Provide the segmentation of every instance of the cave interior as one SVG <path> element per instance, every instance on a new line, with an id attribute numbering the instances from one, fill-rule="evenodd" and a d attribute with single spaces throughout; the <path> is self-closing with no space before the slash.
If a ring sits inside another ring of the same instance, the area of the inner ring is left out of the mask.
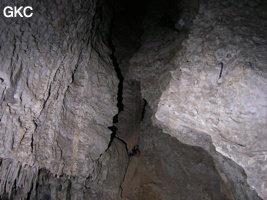
<path id="1" fill-rule="evenodd" d="M 199 199 L 203 200 L 248 199 L 258 200 L 262 199 L 255 190 L 259 185 L 251 187 L 247 179 L 247 172 L 234 160 L 219 151 L 212 136 L 206 133 L 204 128 L 194 128 L 195 124 L 181 123 L 179 130 L 170 129 L 168 125 L 159 123 L 158 113 L 163 105 L 162 101 L 171 99 L 176 103 L 176 97 L 188 99 L 179 89 L 166 92 L 171 86 L 173 76 L 178 81 L 183 80 L 183 73 L 192 73 L 184 68 L 188 65 L 194 66 L 201 62 L 192 60 L 186 53 L 186 48 L 191 45 L 189 38 L 197 34 L 196 43 L 202 39 L 203 35 L 195 33 L 194 27 L 207 25 L 210 21 L 201 22 L 202 10 L 207 9 L 207 16 L 215 14 L 209 11 L 214 7 L 219 6 L 232 9 L 233 7 L 263 9 L 267 5 L 262 1 L 240 1 L 240 4 L 229 1 L 222 2 L 218 1 L 184 0 L 90 0 L 83 2 L 76 0 L 59 0 L 43 2 L 33 1 L 33 5 L 36 9 L 36 17 L 31 19 L 4 19 L 1 23 L 2 27 L 0 50 L 12 43 L 6 53 L 1 53 L 2 68 L 0 72 L 1 96 L 1 127 L 6 127 L 3 131 L 0 166 L 0 191 L 1 199 L 43 199 L 83 199 L 174 200 Z M 228 53 L 228 57 L 214 65 L 211 71 L 216 71 L 215 89 L 224 83 L 228 68 L 235 58 Z M 142 154 L 138 157 L 127 155 L 137 143 Z M 190 81 L 186 80 L 175 88 L 196 86 L 185 85 Z M 223 15 L 218 17 L 220 27 L 224 21 Z M 201 80 L 204 80 L 201 69 L 197 69 Z M 35 71 L 35 79 L 30 76 L 32 67 Z M 172 113 L 182 116 L 181 109 Z M 209 30 L 208 34 L 212 35 L 216 28 Z M 177 134 L 181 130 L 188 135 Z M 245 147 L 240 143 L 236 149 Z M 177 124 L 186 118 L 177 119 Z M 188 78 L 192 82 L 196 75 Z M 11 62 L 4 61 L 11 56 Z M 244 8 L 244 16 L 249 15 Z M 47 82 L 42 84 L 42 76 Z M 41 112 L 35 110 L 39 105 Z M 54 72 L 52 67 L 59 67 Z M 218 43 L 215 37 L 214 46 Z M 1 8 L 8 3 L 3 2 Z M 197 43 L 193 49 L 198 49 Z M 5 136 L 9 131 L 11 136 Z"/>

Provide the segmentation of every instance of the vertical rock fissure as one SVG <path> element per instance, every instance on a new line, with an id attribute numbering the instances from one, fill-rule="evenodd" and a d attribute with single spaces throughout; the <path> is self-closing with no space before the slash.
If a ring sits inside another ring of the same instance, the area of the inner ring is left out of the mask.
<path id="1" fill-rule="evenodd" d="M 118 115 L 122 110 L 123 112 L 124 107 L 123 100 L 123 83 L 124 77 L 122 75 L 121 70 L 119 66 L 119 64 L 115 55 L 115 47 L 112 42 L 111 35 L 113 33 L 110 33 L 110 35 L 109 44 L 112 51 L 112 52 L 110 56 L 111 59 L 114 67 L 114 69 L 119 80 L 118 88 L 117 101 L 118 113 L 114 116 L 113 121 L 113 123 L 118 123 Z"/>
<path id="2" fill-rule="evenodd" d="M 143 100 L 143 106 L 142 111 L 141 120 L 140 120 L 141 122 L 144 118 L 146 111 L 147 102 L 144 98 Z"/>
<path id="3" fill-rule="evenodd" d="M 112 41 L 112 33 L 114 22 L 114 14 L 115 16 L 114 5 L 113 8 L 113 16 L 110 23 L 109 40 L 109 46 L 111 50 L 110 58 L 114 67 L 117 77 L 119 81 L 118 85 L 117 102 L 118 112 L 113 118 L 113 126 L 109 127 L 108 127 L 112 132 L 109 144 L 107 149 L 110 147 L 114 139 L 115 138 L 124 143 L 127 151 L 127 146 L 126 142 L 119 138 L 116 134 L 117 128 L 114 124 L 118 123 L 118 116 L 121 111 L 123 111 L 124 107 L 123 100 L 123 84 L 124 78 L 121 72 L 121 70 L 119 64 L 115 55 L 116 50 L 114 45 Z"/>

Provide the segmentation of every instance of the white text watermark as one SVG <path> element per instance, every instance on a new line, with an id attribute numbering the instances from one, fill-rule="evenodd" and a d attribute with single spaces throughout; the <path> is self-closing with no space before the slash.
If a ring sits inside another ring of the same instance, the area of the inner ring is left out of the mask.
<path id="1" fill-rule="evenodd" d="M 17 8 L 16 6 L 12 7 L 10 6 L 6 6 L 3 11 L 4 16 L 8 18 L 15 17 L 25 17 L 27 18 L 32 17 L 33 13 L 33 8 L 30 6 L 24 6 L 26 7 L 21 6 Z"/>

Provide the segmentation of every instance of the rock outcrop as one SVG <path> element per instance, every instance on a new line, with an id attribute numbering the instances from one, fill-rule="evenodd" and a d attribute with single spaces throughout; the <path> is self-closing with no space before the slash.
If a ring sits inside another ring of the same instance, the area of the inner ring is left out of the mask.
<path id="1" fill-rule="evenodd" d="M 122 185 L 122 196 L 132 200 L 145 199 L 201 199 L 205 200 L 212 199 L 223 200 L 227 198 L 220 190 L 220 184 L 221 180 L 215 168 L 213 159 L 206 151 L 199 147 L 195 147 L 183 144 L 176 139 L 167 134 L 164 134 L 161 129 L 153 126 L 150 118 L 152 114 L 151 110 L 148 105 L 146 108 L 146 115 L 140 126 L 139 133 L 139 143 L 142 148 L 141 156 L 137 158 L 133 157 L 127 170 L 124 182 Z"/>
<path id="2" fill-rule="evenodd" d="M 72 199 L 84 199 L 84 191 L 86 182 L 100 180 L 100 173 L 103 178 L 105 174 L 101 168 L 103 158 L 100 156 L 107 150 L 111 132 L 107 127 L 112 126 L 112 118 L 117 112 L 117 91 L 118 79 L 110 58 L 111 50 L 106 44 L 110 21 L 107 17 L 102 23 L 99 8 L 103 6 L 101 1 L 88 1 L 84 2 L 70 1 L 31 1 L 30 5 L 34 8 L 34 14 L 32 18 L 5 18 L 1 16 L 0 22 L 1 32 L 0 72 L 1 84 L 1 123 L 0 154 L 2 158 L 1 165 L 1 194 L 5 193 L 13 199 L 19 199 L 20 194 L 14 192 L 22 190 L 27 197 L 35 198 L 35 191 L 37 186 L 47 182 L 37 180 L 41 173 L 49 177 L 51 186 L 65 182 L 62 190 L 66 190 Z M 6 6 L 17 6 L 20 2 L 1 1 L 1 11 Z M 51 192 L 50 199 L 65 199 L 58 196 L 59 191 Z M 54 176 L 60 179 L 54 182 Z M 40 172 L 41 168 L 46 170 Z"/>
<path id="3" fill-rule="evenodd" d="M 182 46 L 179 51 L 179 39 L 183 38 L 183 34 L 187 31 L 187 27 L 182 28 L 179 34 L 166 32 L 157 26 L 152 27 L 150 22 L 151 31 L 144 34 L 141 47 L 131 60 L 136 79 L 140 80 L 142 96 L 148 101 L 155 113 L 153 123 L 164 130 L 168 134 L 187 144 L 202 147 L 213 156 L 218 170 L 229 193 L 229 199 L 257 199 L 254 191 L 248 192 L 250 188 L 258 193 L 262 199 L 267 199 L 266 178 L 266 170 L 264 166 L 266 162 L 266 113 L 267 94 L 266 85 L 266 65 L 267 61 L 266 52 L 266 4 L 262 1 L 242 1 L 238 2 L 226 1 L 202 1 L 188 37 L 182 42 Z M 223 166 L 223 162 L 228 162 L 227 166 Z"/>

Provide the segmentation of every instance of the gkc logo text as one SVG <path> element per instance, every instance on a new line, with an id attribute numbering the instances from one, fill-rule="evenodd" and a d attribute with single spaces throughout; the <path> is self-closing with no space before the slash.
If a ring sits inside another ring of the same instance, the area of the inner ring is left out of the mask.
<path id="1" fill-rule="evenodd" d="M 10 6 L 6 6 L 3 11 L 4 16 L 8 18 L 15 17 L 25 17 L 27 18 L 32 17 L 33 13 L 33 8 L 31 6 L 27 6 L 25 7 L 21 6 L 17 8 L 16 6 L 12 7 Z"/>

